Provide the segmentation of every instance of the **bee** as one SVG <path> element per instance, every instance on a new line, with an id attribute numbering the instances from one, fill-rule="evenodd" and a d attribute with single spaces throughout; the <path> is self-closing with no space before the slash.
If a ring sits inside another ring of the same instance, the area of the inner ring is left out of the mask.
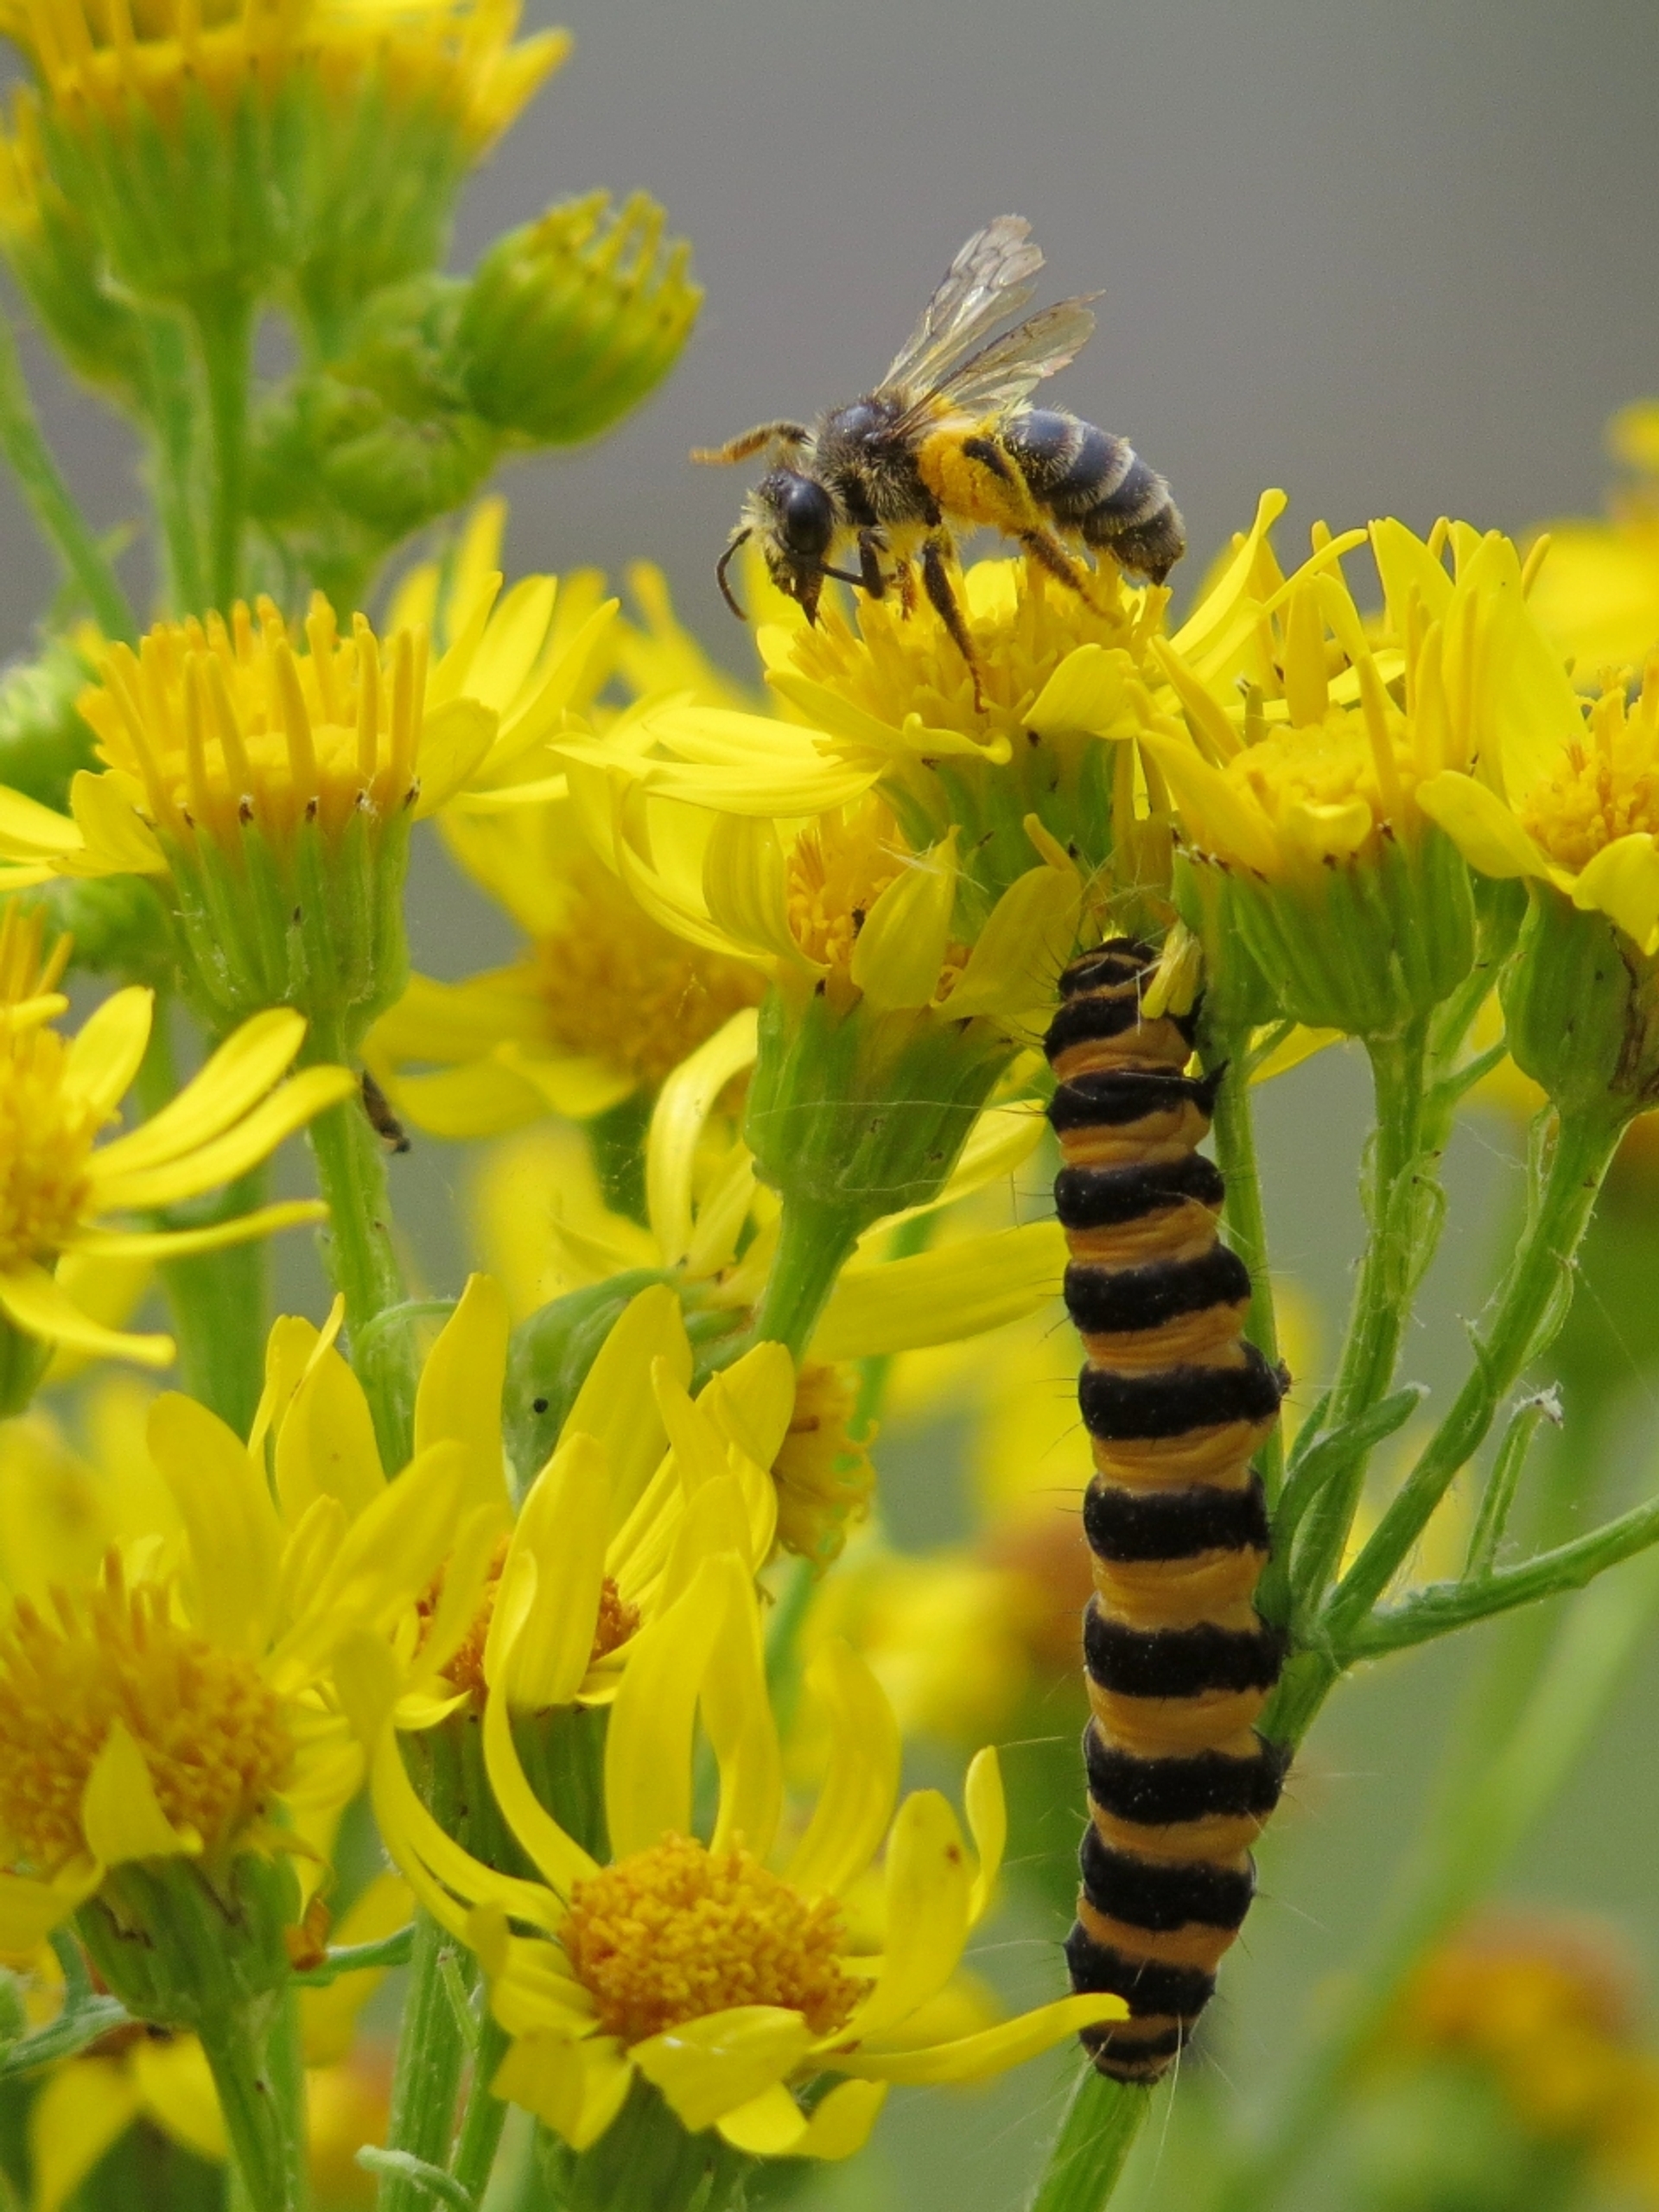
<path id="1" fill-rule="evenodd" d="M 1166 483 L 1128 443 L 1071 415 L 1027 405 L 1033 390 L 1073 360 L 1096 327 L 1089 294 L 1047 307 L 996 338 L 988 334 L 1028 302 L 1043 257 L 1022 217 L 1001 216 L 966 241 L 880 384 L 854 403 L 822 415 L 812 426 L 785 420 L 762 424 L 719 448 L 694 450 L 694 461 L 730 465 L 764 453 L 768 471 L 752 490 L 715 574 L 723 597 L 741 620 L 726 572 L 740 545 L 757 537 L 773 582 L 814 620 L 826 577 L 852 583 L 878 600 L 896 588 L 907 611 L 914 603 L 914 563 L 928 597 L 972 671 L 974 651 L 950 574 L 957 531 L 988 525 L 1018 543 L 1049 572 L 1084 594 L 1089 572 L 1074 549 L 1109 555 L 1122 568 L 1160 582 L 1185 549 L 1185 528 Z M 855 552 L 856 573 L 836 563 Z"/>

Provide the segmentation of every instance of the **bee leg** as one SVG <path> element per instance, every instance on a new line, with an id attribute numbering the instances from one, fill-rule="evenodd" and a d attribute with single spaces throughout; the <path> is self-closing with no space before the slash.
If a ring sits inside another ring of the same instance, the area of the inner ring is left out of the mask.
<path id="1" fill-rule="evenodd" d="M 805 426 L 788 421 L 777 421 L 759 425 L 716 448 L 693 448 L 689 457 L 695 462 L 706 465 L 728 465 L 742 461 L 772 444 L 795 448 L 808 443 L 810 434 Z"/>
<path id="2" fill-rule="evenodd" d="M 862 588 L 870 599 L 880 600 L 886 596 L 887 581 L 880 563 L 880 555 L 886 549 L 886 540 L 879 529 L 866 529 L 860 532 L 858 541 L 859 561 Z"/>
<path id="3" fill-rule="evenodd" d="M 1042 567 L 1084 598 L 1088 598 L 1087 573 L 1073 559 L 1063 544 L 1051 533 L 1043 530 L 1034 529 L 1020 533 L 1020 542 L 1030 556 Z"/>
<path id="4" fill-rule="evenodd" d="M 944 541 L 938 537 L 929 537 L 924 543 L 921 554 L 923 583 L 928 597 L 964 659 L 973 680 L 976 706 L 982 709 L 984 703 L 977 664 L 969 635 L 949 576 L 944 556 Z"/>

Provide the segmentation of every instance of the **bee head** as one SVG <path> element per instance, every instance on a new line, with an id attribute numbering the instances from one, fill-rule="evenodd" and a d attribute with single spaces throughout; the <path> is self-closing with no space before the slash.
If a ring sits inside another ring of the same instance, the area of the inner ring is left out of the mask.
<path id="1" fill-rule="evenodd" d="M 825 574 L 827 557 L 836 528 L 836 505 L 828 489 L 814 477 L 781 467 L 768 474 L 751 493 L 751 513 L 772 579 L 778 588 L 801 606 L 810 620 L 814 620 Z"/>

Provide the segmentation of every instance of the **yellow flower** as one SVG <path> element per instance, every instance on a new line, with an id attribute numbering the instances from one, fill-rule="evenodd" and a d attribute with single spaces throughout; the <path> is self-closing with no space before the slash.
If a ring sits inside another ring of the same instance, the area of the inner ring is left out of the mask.
<path id="1" fill-rule="evenodd" d="M 247 1445 L 203 1406 L 166 1393 L 149 1410 L 147 1451 L 173 1502 L 168 1524 L 111 1551 L 91 1576 L 67 1559 L 45 1605 L 20 1595 L 0 1636 L 0 1843 L 9 1871 L 0 1875 L 0 1954 L 22 1955 L 129 1862 L 196 1861 L 212 1877 L 238 1854 L 282 1844 L 276 1813 L 340 1807 L 358 1786 L 360 1761 L 327 1695 L 329 1666 L 346 1638 L 391 1636 L 448 1559 L 453 1598 L 431 1637 L 435 1662 L 464 1631 L 475 1607 L 487 1545 L 506 1516 L 499 1445 L 493 1469 L 481 1448 L 476 1385 L 456 1372 L 479 1330 L 476 1299 L 433 1347 L 416 1400 L 416 1456 L 395 1484 L 384 1478 L 362 1390 L 330 1344 L 340 1308 L 322 1337 L 303 1322 L 279 1321 L 271 1333 L 265 1394 Z M 266 1439 L 274 1439 L 274 1487 L 266 1476 Z"/>
<path id="2" fill-rule="evenodd" d="M 396 1713 L 401 1728 L 429 1727 L 469 1699 L 477 1707 L 494 1688 L 514 1710 L 535 1713 L 613 1700 L 641 1631 L 673 1603 L 710 1549 L 735 1547 L 756 1572 L 772 1550 L 779 1507 L 766 1470 L 787 1428 L 794 1402 L 793 1370 L 781 1345 L 759 1344 L 690 1395 L 693 1358 L 677 1298 L 660 1284 L 633 1297 L 607 1335 L 505 1541 L 498 1546 L 463 1633 L 436 1637 L 431 1599 L 404 1625 L 402 1649 L 421 1671 L 406 1682 Z M 492 1381 L 505 1363 L 505 1311 L 492 1287 Z M 450 1365 L 457 1389 L 479 1395 L 477 1364 L 457 1350 Z M 457 1620 L 448 1569 L 435 1592 L 435 1611 Z"/>
<path id="3" fill-rule="evenodd" d="M 145 0 L 110 11 L 86 0 L 8 0 L 0 23 L 29 54 L 37 85 L 19 96 L 18 137 L 39 140 L 57 186 L 92 222 L 113 276 L 140 296 L 184 302 L 210 318 L 291 274 L 315 327 L 329 340 L 368 293 L 436 259 L 452 197 L 465 172 L 569 50 L 566 35 L 550 32 L 513 46 L 514 0 L 460 0 L 408 9 L 334 0 L 219 0 L 200 9 L 183 0 Z"/>
<path id="4" fill-rule="evenodd" d="M 1650 400 L 1634 404 L 1616 414 L 1607 426 L 1606 444 L 1625 478 L 1611 495 L 1605 521 L 1575 518 L 1555 521 L 1548 525 L 1548 556 L 1538 575 L 1530 602 L 1540 626 L 1574 668 L 1575 681 L 1593 685 L 1609 667 L 1641 666 L 1659 646 L 1659 404 Z"/>
<path id="5" fill-rule="evenodd" d="M 833 1747 L 815 1812 L 779 1869 L 770 1865 L 783 1811 L 782 1759 L 766 1692 L 759 1617 L 747 1567 L 733 1553 L 706 1560 L 676 1603 L 639 1637 L 611 1715 L 603 1777 L 612 1860 L 601 1866 L 546 1813 L 529 1788 L 497 1700 L 486 1718 L 486 1755 L 495 1796 L 539 1879 L 494 1874 L 451 1842 L 415 1796 L 389 1729 L 396 1677 L 370 1642 L 343 1660 L 339 1680 L 371 1755 L 375 1809 L 389 1850 L 434 1916 L 479 1951 L 496 2018 L 513 2039 L 493 2085 L 582 2151 L 606 2132 L 638 2075 L 653 2083 L 688 2132 L 715 2128 L 734 2147 L 758 2156 L 847 2157 L 863 2144 L 890 2082 L 982 2080 L 1121 2009 L 1111 1998 L 1069 1998 L 982 2032 L 919 2049 L 904 2041 L 906 2024 L 952 1979 L 969 1933 L 990 1902 L 1006 1822 L 995 1755 L 982 1752 L 969 1769 L 965 1796 L 978 1859 L 972 1866 L 956 1814 L 938 1791 L 914 1792 L 894 1814 L 900 1745 L 891 1713 L 863 1666 L 842 1646 L 819 1654 L 809 1685 L 829 1710 Z M 874 1956 L 848 1954 L 842 1904 L 887 1839 L 885 1950 Z M 706 1837 L 693 1827 L 693 1748 L 699 1711 L 720 1770 L 719 1802 Z M 791 2087 L 828 2073 L 848 2076 L 807 2114 Z"/>
<path id="6" fill-rule="evenodd" d="M 578 709 L 588 717 L 615 662 L 629 688 L 644 694 L 718 683 L 676 622 L 657 572 L 636 569 L 632 578 L 645 626 L 615 621 L 597 575 L 525 578 L 504 601 L 493 624 L 499 640 L 468 674 L 467 688 L 503 715 L 493 779 L 445 812 L 441 826 L 453 855 L 483 892 L 503 906 L 530 942 L 513 963 L 454 984 L 418 975 L 367 1041 L 368 1059 L 401 1116 L 436 1135 L 461 1138 L 499 1134 L 553 1113 L 587 1120 L 643 1089 L 651 1090 L 739 1007 L 759 1001 L 765 978 L 747 962 L 690 945 L 645 913 L 592 851 L 545 742 L 561 712 Z M 463 632 L 499 562 L 505 502 L 480 502 L 462 537 L 447 600 L 435 564 L 416 569 L 399 589 L 393 616 L 400 623 L 437 622 L 442 636 Z M 515 695 L 540 699 L 550 661 L 567 672 L 524 731 Z"/>
<path id="7" fill-rule="evenodd" d="M 171 1338 L 111 1330 L 75 1304 L 54 1272 L 60 1258 L 143 1260 L 210 1250 L 322 1216 L 315 1201 L 288 1201 L 196 1230 L 123 1230 L 108 1217 L 165 1207 L 236 1179 L 321 1110 L 351 1093 L 354 1079 L 341 1067 L 314 1067 L 281 1083 L 301 1046 L 306 1026 L 296 1014 L 273 1009 L 241 1027 L 169 1104 L 131 1133 L 99 1145 L 143 1058 L 153 1018 L 153 994 L 134 986 L 107 999 L 70 1042 L 49 1025 L 67 1002 L 49 989 L 67 951 L 66 939 L 43 970 L 37 966 L 41 925 L 11 908 L 0 924 L 0 1311 L 10 1326 L 37 1343 L 166 1366 L 175 1355 Z"/>

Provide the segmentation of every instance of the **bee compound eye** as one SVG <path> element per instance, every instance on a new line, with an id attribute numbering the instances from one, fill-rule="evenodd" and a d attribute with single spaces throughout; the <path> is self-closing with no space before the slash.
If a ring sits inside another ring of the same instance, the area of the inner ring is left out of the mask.
<path id="1" fill-rule="evenodd" d="M 785 487 L 779 502 L 780 534 L 791 554 L 811 559 L 820 558 L 827 550 L 834 533 L 835 520 L 832 503 L 826 489 L 809 478 L 797 477 Z"/>

